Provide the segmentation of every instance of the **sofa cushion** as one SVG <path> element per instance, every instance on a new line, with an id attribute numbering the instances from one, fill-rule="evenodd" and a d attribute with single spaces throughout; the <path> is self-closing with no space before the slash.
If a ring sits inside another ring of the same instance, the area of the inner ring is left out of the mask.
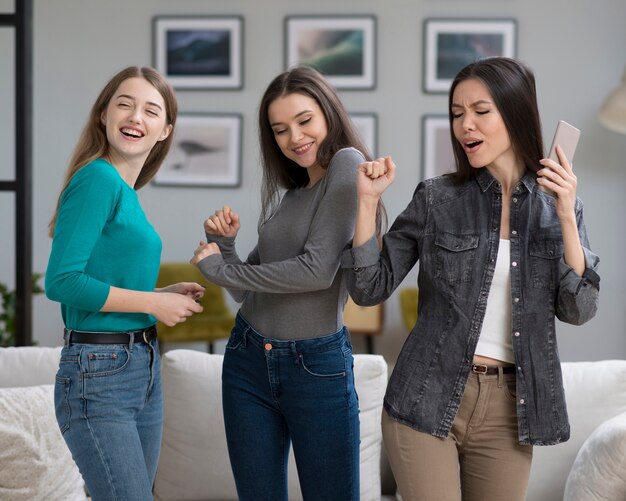
<path id="1" fill-rule="evenodd" d="M 159 501 L 190 500 L 237 500 L 237 494 L 229 463 L 221 402 L 221 370 L 223 357 L 190 350 L 175 350 L 164 353 L 162 360 L 164 405 L 164 421 L 163 444 L 155 486 L 155 499 Z M 382 357 L 375 355 L 355 355 L 355 376 L 356 388 L 359 395 L 361 431 L 361 501 L 380 500 L 380 458 L 382 437 L 380 427 L 380 416 L 382 409 L 382 400 L 387 380 L 387 366 Z M 290 454 L 289 473 L 289 500 L 302 500 L 299 487 L 293 454 Z"/>
<path id="2" fill-rule="evenodd" d="M 0 348 L 0 387 L 20 387 L 53 384 L 55 383 L 55 375 L 58 369 L 61 351 L 61 347 L 18 347 Z"/>
<path id="3" fill-rule="evenodd" d="M 579 450 L 589 435 L 604 421 L 626 411 L 626 360 L 607 360 L 594 362 L 570 362 L 562 363 L 563 379 L 571 431 L 570 440 L 559 445 L 535 447 L 527 501 L 562 501 L 567 478 Z"/>
<path id="4" fill-rule="evenodd" d="M 587 439 L 578 453 L 568 477 L 565 489 L 564 501 L 623 501 L 626 497 L 626 412 L 602 423 Z"/>
<path id="5" fill-rule="evenodd" d="M 54 385 L 44 385 L 19 388 L 0 388 L 0 499 L 19 501 L 43 500 L 50 501 L 77 501 L 86 499 L 83 481 L 59 430 L 54 413 Z"/>

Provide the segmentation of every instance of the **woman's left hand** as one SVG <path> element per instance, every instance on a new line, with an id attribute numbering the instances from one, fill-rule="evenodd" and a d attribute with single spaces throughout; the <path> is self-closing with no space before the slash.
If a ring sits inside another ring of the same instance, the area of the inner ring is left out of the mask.
<path id="1" fill-rule="evenodd" d="M 204 241 L 200 241 L 199 245 L 194 252 L 194 256 L 190 261 L 191 264 L 197 266 L 200 261 L 207 257 L 211 255 L 217 254 L 221 254 L 219 247 L 216 243 L 208 243 Z"/>
<path id="2" fill-rule="evenodd" d="M 197 283 L 191 282 L 179 282 L 181 283 L 172 284 L 162 288 L 155 289 L 156 292 L 165 292 L 182 294 L 195 299 L 199 299 L 204 295 L 205 287 Z"/>
<path id="3" fill-rule="evenodd" d="M 558 218 L 568 217 L 572 215 L 575 206 L 577 182 L 577 177 L 573 172 L 572 167 L 565 155 L 561 147 L 557 145 L 556 150 L 560 164 L 550 159 L 543 159 L 539 161 L 543 167 L 537 173 L 538 177 L 537 180 L 541 187 L 553 192 L 556 198 L 556 206 Z"/>

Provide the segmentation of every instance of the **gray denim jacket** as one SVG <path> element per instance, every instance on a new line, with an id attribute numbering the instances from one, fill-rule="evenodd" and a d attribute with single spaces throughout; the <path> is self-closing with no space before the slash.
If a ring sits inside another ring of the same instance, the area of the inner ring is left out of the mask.
<path id="1" fill-rule="evenodd" d="M 480 169 L 474 179 L 462 184 L 455 184 L 445 176 L 427 180 L 419 184 L 409 205 L 397 218 L 383 240 L 383 248 L 379 255 L 377 240 L 373 238 L 362 246 L 344 251 L 342 261 L 349 292 L 358 305 L 374 305 L 387 299 L 419 259 L 418 287 L 419 291 L 418 320 L 401 351 L 386 392 L 384 406 L 391 417 L 417 430 L 446 438 L 461 402 L 482 324 L 498 251 L 502 204 L 501 187 L 486 169 Z M 555 199 L 539 190 L 534 174 L 529 171 L 514 189 L 510 213 L 510 260 L 512 315 L 511 336 L 517 371 L 517 409 L 519 442 L 523 444 L 548 445 L 566 441 L 570 434 L 555 332 L 555 318 L 578 326 L 593 317 L 597 310 L 599 290 L 598 257 L 590 251 L 582 213 L 582 202 L 577 198 L 575 210 L 587 268 L 581 278 L 563 261 L 563 244 L 560 223 L 555 210 Z"/>

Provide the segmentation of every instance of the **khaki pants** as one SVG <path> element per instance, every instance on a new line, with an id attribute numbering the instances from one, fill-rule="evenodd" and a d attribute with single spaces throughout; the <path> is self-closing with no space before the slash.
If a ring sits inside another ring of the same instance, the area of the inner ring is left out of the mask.
<path id="1" fill-rule="evenodd" d="M 524 501 L 526 493 L 532 458 L 532 446 L 518 444 L 515 392 L 515 375 L 487 375 L 471 373 L 467 383 L 463 399 L 450 433 L 446 439 L 419 432 L 390 418 L 384 410 L 382 417 L 383 437 L 389 460 L 403 501 Z"/>

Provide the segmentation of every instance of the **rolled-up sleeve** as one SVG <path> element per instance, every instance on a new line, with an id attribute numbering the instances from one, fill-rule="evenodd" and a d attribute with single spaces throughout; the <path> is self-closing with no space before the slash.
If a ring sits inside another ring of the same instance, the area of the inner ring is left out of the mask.
<path id="1" fill-rule="evenodd" d="M 581 325 L 594 317 L 597 311 L 599 302 L 599 287 L 600 277 L 598 273 L 599 257 L 587 248 L 583 247 L 585 259 L 585 271 L 581 277 L 562 259 L 559 264 L 560 279 L 559 292 L 557 297 L 556 314 L 561 321 L 575 325 Z"/>

